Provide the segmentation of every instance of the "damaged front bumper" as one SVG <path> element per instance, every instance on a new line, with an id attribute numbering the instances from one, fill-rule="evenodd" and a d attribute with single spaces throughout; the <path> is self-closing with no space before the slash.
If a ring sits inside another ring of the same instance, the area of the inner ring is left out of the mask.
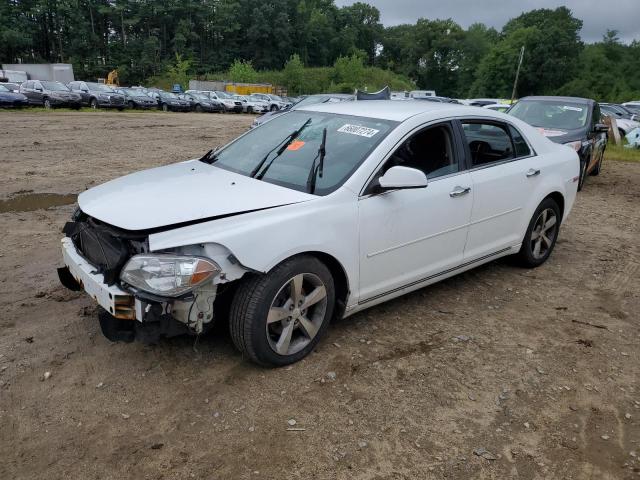
<path id="1" fill-rule="evenodd" d="M 71 290 L 79 291 L 84 290 L 104 309 L 99 315 L 101 330 L 110 341 L 128 341 L 138 340 L 148 343 L 156 343 L 160 337 L 169 337 L 186 334 L 201 334 L 213 324 L 213 303 L 215 299 L 217 287 L 212 285 L 187 298 L 181 299 L 167 299 L 159 297 L 151 299 L 148 295 L 138 295 L 125 291 L 117 285 L 107 285 L 103 274 L 96 271 L 95 267 L 85 260 L 78 252 L 71 238 L 67 237 L 61 239 L 64 267 L 58 269 L 58 275 L 61 283 Z"/>

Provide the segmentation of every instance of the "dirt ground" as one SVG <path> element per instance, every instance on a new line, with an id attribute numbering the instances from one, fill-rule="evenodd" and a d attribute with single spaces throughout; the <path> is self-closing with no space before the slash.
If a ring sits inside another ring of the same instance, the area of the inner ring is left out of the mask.
<path id="1" fill-rule="evenodd" d="M 501 260 L 335 323 L 315 353 L 294 366 L 271 370 L 259 368 L 240 357 L 225 332 L 199 339 L 177 338 L 152 347 L 135 344 L 112 344 L 100 334 L 94 303 L 85 295 L 68 292 L 58 284 L 54 268 L 60 265 L 59 231 L 75 206 L 0 213 L 3 241 L 0 256 L 0 479 L 343 479 L 615 479 L 640 478 L 640 207 L 640 165 L 606 160 L 600 177 L 590 177 L 548 263 L 535 270 L 521 270 Z M 24 193 L 75 194 L 91 186 L 132 171 L 195 157 L 245 130 L 252 118 L 244 115 L 35 112 L 0 112 L 0 198 L 5 210 L 25 210 Z M 288 431 L 292 418 L 298 431 Z"/>

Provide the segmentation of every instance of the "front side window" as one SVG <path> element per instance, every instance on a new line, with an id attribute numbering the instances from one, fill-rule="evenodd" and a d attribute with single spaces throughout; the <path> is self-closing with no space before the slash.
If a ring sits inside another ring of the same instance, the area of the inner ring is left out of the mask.
<path id="1" fill-rule="evenodd" d="M 279 116 L 244 135 L 214 155 L 211 161 L 214 166 L 296 190 L 321 195 L 329 194 L 341 186 L 355 171 L 371 152 L 398 124 L 393 121 L 316 112 L 296 111 Z M 322 178 L 318 169 L 321 157 L 321 146 L 326 128 L 326 136 Z"/>
<path id="2" fill-rule="evenodd" d="M 432 179 L 459 171 L 459 163 L 453 149 L 453 136 L 451 127 L 447 124 L 427 128 L 413 135 L 401 144 L 385 164 L 382 173 L 394 166 L 402 166 L 419 169 L 424 172 L 428 179 Z"/>
<path id="3" fill-rule="evenodd" d="M 483 166 L 489 164 L 515 158 L 513 144 L 509 133 L 504 126 L 490 123 L 474 122 L 464 122 L 463 120 L 462 125 L 470 151 L 472 164 L 473 167 Z"/>

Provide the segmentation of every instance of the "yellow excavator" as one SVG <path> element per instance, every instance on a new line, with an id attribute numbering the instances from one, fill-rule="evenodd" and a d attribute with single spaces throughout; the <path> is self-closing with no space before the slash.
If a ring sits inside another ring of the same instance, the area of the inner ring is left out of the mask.
<path id="1" fill-rule="evenodd" d="M 106 84 L 109 86 L 114 87 L 119 87 L 119 83 L 118 72 L 116 68 L 108 73 Z"/>

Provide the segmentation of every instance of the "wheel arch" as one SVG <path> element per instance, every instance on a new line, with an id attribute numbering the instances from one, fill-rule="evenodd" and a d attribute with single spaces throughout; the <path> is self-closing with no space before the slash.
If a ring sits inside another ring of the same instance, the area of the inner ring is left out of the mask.
<path id="1" fill-rule="evenodd" d="M 327 253 L 319 251 L 310 251 L 300 254 L 303 255 L 309 255 L 315 257 L 323 263 L 329 270 L 333 278 L 336 295 L 336 304 L 334 311 L 333 318 L 338 319 L 342 317 L 346 308 L 347 303 L 350 291 L 348 276 L 344 267 L 335 257 Z"/>
<path id="2" fill-rule="evenodd" d="M 545 199 L 550 198 L 554 200 L 558 205 L 560 209 L 560 218 L 562 219 L 564 218 L 565 204 L 565 200 L 564 196 L 561 192 L 557 191 L 554 191 L 547 195 L 542 201 L 547 200 Z"/>

